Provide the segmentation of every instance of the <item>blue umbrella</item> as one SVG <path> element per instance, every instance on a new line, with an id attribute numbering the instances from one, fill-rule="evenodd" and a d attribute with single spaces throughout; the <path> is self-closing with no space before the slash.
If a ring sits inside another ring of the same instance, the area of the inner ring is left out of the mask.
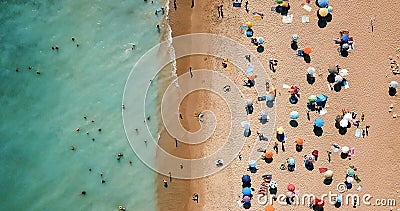
<path id="1" fill-rule="evenodd" d="M 318 118 L 314 121 L 314 125 L 317 127 L 321 127 L 324 126 L 324 120 L 322 118 Z"/>
<path id="2" fill-rule="evenodd" d="M 290 118 L 293 119 L 298 119 L 299 117 L 299 113 L 296 111 L 292 111 L 290 114 Z"/>
<path id="3" fill-rule="evenodd" d="M 292 157 L 290 157 L 287 161 L 289 165 L 294 165 L 295 163 L 295 159 Z"/>
<path id="4" fill-rule="evenodd" d="M 343 40 L 341 41 L 347 43 L 349 40 L 349 38 L 347 34 L 343 34 L 341 39 Z"/>
<path id="5" fill-rule="evenodd" d="M 261 44 L 264 42 L 264 38 L 263 37 L 259 37 L 258 39 L 258 43 Z"/>
<path id="6" fill-rule="evenodd" d="M 242 182 L 245 183 L 250 183 L 251 181 L 251 179 L 249 175 L 244 175 L 242 178 Z"/>
<path id="7" fill-rule="evenodd" d="M 250 196 L 252 191 L 251 190 L 249 187 L 244 187 L 246 188 L 243 188 L 242 192 L 244 196 Z"/>
<path id="8" fill-rule="evenodd" d="M 326 95 L 322 94 L 321 94 L 317 96 L 317 98 L 316 102 L 318 103 L 327 101 L 328 97 Z"/>
<path id="9" fill-rule="evenodd" d="M 320 8 L 327 8 L 329 3 L 329 0 L 318 0 L 317 3 Z"/>
<path id="10" fill-rule="evenodd" d="M 249 163 L 249 167 L 254 168 L 256 168 L 257 165 L 255 160 L 251 160 Z"/>

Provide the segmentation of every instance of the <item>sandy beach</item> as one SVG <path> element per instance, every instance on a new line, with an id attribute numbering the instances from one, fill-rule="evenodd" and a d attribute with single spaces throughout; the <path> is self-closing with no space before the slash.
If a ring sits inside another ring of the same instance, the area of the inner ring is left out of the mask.
<path id="1" fill-rule="evenodd" d="M 394 114 L 400 114 L 400 101 L 398 96 L 388 96 L 388 86 L 391 80 L 400 81 L 400 76 L 392 74 L 390 64 L 392 60 L 398 61 L 400 42 L 397 35 L 400 19 L 397 15 L 400 3 L 392 1 L 330 1 L 333 7 L 332 20 L 322 29 L 317 24 L 317 7 L 314 1 L 309 4 L 313 11 L 308 12 L 301 7 L 306 1 L 291 1 L 289 14 L 293 14 L 293 22 L 289 24 L 282 23 L 282 15 L 270 10 L 277 5 L 274 1 L 249 1 L 249 14 L 244 10 L 244 1 L 241 8 L 232 7 L 232 1 L 227 0 L 209 1 L 196 1 L 194 8 L 190 8 L 190 1 L 182 2 L 178 0 L 176 12 L 171 1 L 170 22 L 174 37 L 185 34 L 204 32 L 226 36 L 249 48 L 261 61 L 271 79 L 270 84 L 278 90 L 275 104 L 276 118 L 275 125 L 266 125 L 275 129 L 280 126 L 284 128 L 288 138 L 285 143 L 285 152 L 279 147 L 278 154 L 274 153 L 273 160 L 270 164 L 258 159 L 257 173 L 250 173 L 247 169 L 254 142 L 258 142 L 257 130 L 260 126 L 258 118 L 262 110 L 255 91 L 242 85 L 246 75 L 236 67 L 226 72 L 221 65 L 221 59 L 203 56 L 193 56 L 177 59 L 178 76 L 189 71 L 190 65 L 194 69 L 211 69 L 224 74 L 236 83 L 244 95 L 242 103 L 245 107 L 245 99 L 252 99 L 254 103 L 254 112 L 249 118 L 252 129 L 252 135 L 246 139 L 245 146 L 240 153 L 242 159 L 236 159 L 216 174 L 196 180 L 183 180 L 173 179 L 170 183 L 168 177 L 159 175 L 157 192 L 158 210 L 240 210 L 237 201 L 242 198 L 242 186 L 241 179 L 244 174 L 250 174 L 252 181 L 252 187 L 257 193 L 263 180 L 261 176 L 265 174 L 273 174 L 273 180 L 278 182 L 278 194 L 285 194 L 287 185 L 294 184 L 299 194 L 310 194 L 321 195 L 330 192 L 337 193 L 336 184 L 345 181 L 346 171 L 350 166 L 356 167 L 361 183 L 353 183 L 353 188 L 344 193 L 370 194 L 375 199 L 398 199 L 400 189 L 397 153 L 400 149 L 399 118 L 393 118 Z M 159 143 L 165 150 L 178 157 L 197 158 L 211 154 L 219 148 L 227 134 L 225 126 L 230 124 L 230 111 L 219 96 L 205 91 L 199 91 L 187 96 L 180 107 L 183 127 L 190 131 L 198 131 L 200 124 L 194 114 L 207 109 L 214 112 L 218 121 L 214 135 L 204 143 L 192 146 L 180 143 L 176 148 L 174 139 L 163 130 Z M 348 109 L 357 113 L 357 120 L 363 112 L 366 120 L 360 122 L 360 129 L 370 125 L 368 137 L 363 138 L 354 138 L 356 127 L 349 128 L 346 134 L 340 135 L 335 125 L 335 117 L 342 113 L 342 109 Z M 346 79 L 351 87 L 338 92 L 329 90 L 327 86 L 328 67 L 337 65 L 348 70 L 349 74 Z M 322 94 L 328 95 L 327 108 L 328 113 L 322 116 L 314 112 L 310 112 L 310 122 L 306 116 L 308 96 Z M 348 57 L 340 57 L 333 39 L 339 37 L 340 30 L 347 30 L 354 39 L 354 48 L 349 53 Z M 258 53 L 255 47 L 240 28 L 247 21 L 253 21 L 254 37 L 261 37 L 265 39 L 264 52 Z M 299 38 L 298 45 L 300 50 L 309 46 L 312 50 L 310 64 L 296 56 L 296 51 L 291 49 L 291 34 L 298 34 Z M 334 143 L 355 149 L 356 154 L 349 159 L 340 159 L 340 153 L 332 152 L 330 163 L 327 152 Z M 288 89 L 282 88 L 283 84 L 299 86 L 301 95 L 297 104 L 290 104 Z M 314 164 L 314 170 L 310 171 L 303 166 L 304 155 L 309 154 L 314 150 L 319 150 L 318 160 Z M 313 122 L 318 116 L 325 120 L 322 136 L 316 136 L 313 131 Z M 291 172 L 278 169 L 290 157 L 294 157 L 297 162 L 295 171 Z M 324 177 L 318 168 L 328 168 L 334 172 L 333 181 L 330 185 L 323 184 Z M 309 210 L 308 205 L 291 206 L 274 203 L 275 210 Z M 316 80 L 314 84 L 307 83 L 306 70 L 310 67 L 316 68 Z M 298 127 L 293 127 L 289 124 L 291 111 L 299 111 Z M 258 203 L 254 193 L 250 210 L 264 210 L 266 206 Z M 295 138 L 305 139 L 304 148 L 300 153 L 295 150 Z M 274 134 L 267 134 L 269 139 L 265 150 L 272 150 L 276 138 Z M 268 67 L 270 57 L 279 61 L 275 72 L 270 71 Z M 374 206 L 372 210 L 397 210 L 398 202 L 395 206 Z M 252 12 L 264 13 L 263 20 L 252 20 Z M 223 5 L 224 18 L 218 17 L 217 5 Z M 339 210 L 354 210 L 352 205 L 342 205 Z M 337 209 L 326 200 L 325 210 Z M 300 21 L 303 15 L 309 16 L 309 22 L 304 24 Z M 199 193 L 199 203 L 192 200 L 193 193 Z M 356 210 L 371 209 L 363 203 Z M 168 180 L 169 184 L 168 188 L 163 187 L 162 179 Z M 391 5 L 383 13 L 382 5 Z M 355 190 L 359 185 L 363 187 L 361 191 Z M 392 103 L 393 109 L 389 113 L 389 107 Z M 196 168 L 193 166 L 186 166 L 183 168 Z M 255 82 L 265 84 L 264 80 Z"/>

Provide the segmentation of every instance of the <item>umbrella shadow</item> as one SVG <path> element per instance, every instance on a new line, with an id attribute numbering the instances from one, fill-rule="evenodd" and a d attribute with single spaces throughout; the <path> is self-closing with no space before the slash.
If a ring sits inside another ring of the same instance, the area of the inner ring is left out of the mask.
<path id="1" fill-rule="evenodd" d="M 294 94 L 293 93 L 289 99 L 289 102 L 292 104 L 296 104 L 298 101 L 298 97 Z"/>
<path id="2" fill-rule="evenodd" d="M 296 144 L 296 150 L 297 152 L 301 152 L 303 150 L 303 146 L 301 145 Z"/>
<path id="3" fill-rule="evenodd" d="M 271 101 L 267 101 L 266 104 L 268 108 L 272 108 L 274 106 L 274 102 L 272 99 Z"/>
<path id="4" fill-rule="evenodd" d="M 311 111 L 316 111 L 316 108 L 314 103 L 307 103 L 307 108 Z"/>
<path id="5" fill-rule="evenodd" d="M 348 51 L 344 50 L 343 51 L 340 47 L 340 55 L 343 57 L 348 57 L 349 53 Z"/>
<path id="6" fill-rule="evenodd" d="M 264 52 L 264 47 L 261 45 L 260 44 L 257 48 L 257 52 L 260 53 Z"/>
<path id="7" fill-rule="evenodd" d="M 390 96 L 395 96 L 397 92 L 397 90 L 395 88 L 391 87 L 390 87 L 388 92 Z"/>
<path id="8" fill-rule="evenodd" d="M 244 183 L 242 184 L 242 188 L 249 187 L 250 189 L 251 185 L 251 182 L 247 182 L 249 183 Z"/>
<path id="9" fill-rule="evenodd" d="M 337 83 L 334 85 L 334 89 L 336 92 L 340 92 L 342 88 L 342 83 Z"/>
<path id="10" fill-rule="evenodd" d="M 275 9 L 276 12 L 281 14 L 283 16 L 287 16 L 288 14 L 289 9 L 290 11 L 290 5 L 287 6 L 289 7 L 285 7 L 278 5 Z"/>
<path id="11" fill-rule="evenodd" d="M 332 178 L 328 178 L 324 179 L 323 183 L 326 185 L 330 185 L 332 182 L 333 181 Z"/>
<path id="12" fill-rule="evenodd" d="M 313 131 L 315 135 L 319 137 L 322 136 L 323 132 L 323 129 L 320 127 L 318 127 L 314 125 L 314 127 Z"/>
<path id="13" fill-rule="evenodd" d="M 305 54 L 304 52 L 303 57 L 303 58 L 306 63 L 310 63 L 311 62 L 311 58 L 309 54 Z"/>
<path id="14" fill-rule="evenodd" d="M 297 127 L 298 126 L 298 122 L 296 120 L 292 120 L 288 123 L 293 127 Z"/>
<path id="15" fill-rule="evenodd" d="M 261 124 L 265 124 L 269 121 L 266 119 L 260 118 L 260 122 Z"/>
<path id="16" fill-rule="evenodd" d="M 251 203 L 249 202 L 247 202 L 243 204 L 243 208 L 246 209 L 250 209 L 251 207 Z"/>
<path id="17" fill-rule="evenodd" d="M 313 84 L 315 83 L 315 77 L 311 76 L 313 75 L 307 74 L 307 82 L 312 85 Z"/>
<path id="18" fill-rule="evenodd" d="M 327 26 L 327 22 L 323 19 L 319 18 L 318 23 L 317 23 L 320 28 L 325 28 Z"/>
<path id="19" fill-rule="evenodd" d="M 273 159 L 274 158 L 266 158 L 264 159 L 265 163 L 272 163 Z"/>
<path id="20" fill-rule="evenodd" d="M 341 203 L 340 202 L 336 202 L 334 205 L 336 209 L 337 208 L 341 207 Z"/>
<path id="21" fill-rule="evenodd" d="M 328 75 L 327 78 L 328 83 L 334 83 L 335 81 L 335 76 L 337 76 L 333 73 L 332 73 Z"/>
<path id="22" fill-rule="evenodd" d="M 270 188 L 269 190 L 270 194 L 276 194 L 277 192 L 277 188 Z"/>
<path id="23" fill-rule="evenodd" d="M 340 157 L 343 159 L 347 159 L 348 158 L 348 154 L 346 153 L 341 152 Z"/>
<path id="24" fill-rule="evenodd" d="M 347 132 L 347 128 L 339 127 L 338 131 L 340 135 L 345 135 Z"/>
<path id="25" fill-rule="evenodd" d="M 291 49 L 294 50 L 298 50 L 298 46 L 297 42 L 293 41 L 292 41 L 291 45 Z"/>
<path id="26" fill-rule="evenodd" d="M 314 166 L 312 162 L 306 163 L 308 162 L 306 162 L 305 166 L 307 170 L 312 171 L 314 168 Z"/>

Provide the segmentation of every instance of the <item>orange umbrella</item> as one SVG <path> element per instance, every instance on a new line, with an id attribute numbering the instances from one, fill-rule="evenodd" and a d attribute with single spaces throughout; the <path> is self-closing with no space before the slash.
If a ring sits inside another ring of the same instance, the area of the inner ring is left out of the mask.
<path id="1" fill-rule="evenodd" d="M 327 8 L 322 8 L 318 10 L 318 14 L 323 17 L 326 17 L 327 16 L 329 12 Z"/>
<path id="2" fill-rule="evenodd" d="M 311 48 L 308 48 L 308 47 L 304 49 L 304 53 L 306 54 L 310 54 L 312 52 Z"/>
<path id="3" fill-rule="evenodd" d="M 247 78 L 250 80 L 254 80 L 256 77 L 256 75 L 254 74 L 251 74 L 247 75 Z"/>
<path id="4" fill-rule="evenodd" d="M 267 205 L 265 211 L 274 211 L 274 207 L 271 205 Z"/>
<path id="5" fill-rule="evenodd" d="M 303 139 L 299 138 L 296 139 L 296 144 L 300 146 L 302 146 L 304 141 Z"/>
<path id="6" fill-rule="evenodd" d="M 265 158 L 271 159 L 273 156 L 273 152 L 271 151 L 266 151 L 264 157 L 265 155 Z"/>

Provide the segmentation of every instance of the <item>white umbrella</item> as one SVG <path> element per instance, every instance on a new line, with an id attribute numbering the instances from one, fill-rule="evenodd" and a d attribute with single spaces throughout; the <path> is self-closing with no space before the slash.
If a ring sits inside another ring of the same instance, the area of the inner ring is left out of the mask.
<path id="1" fill-rule="evenodd" d="M 348 76 L 348 70 L 346 69 L 341 69 L 339 73 L 340 76 L 344 77 Z"/>
<path id="2" fill-rule="evenodd" d="M 354 178 L 352 177 L 347 177 L 346 179 L 347 183 L 351 183 L 350 184 L 354 181 Z"/>
<path id="3" fill-rule="evenodd" d="M 342 82 L 343 81 L 343 77 L 339 75 L 336 75 L 335 78 L 335 82 Z"/>
<path id="4" fill-rule="evenodd" d="M 350 147 L 344 146 L 342 148 L 342 153 L 346 153 L 345 154 L 349 152 L 350 149 L 348 148 Z"/>
<path id="5" fill-rule="evenodd" d="M 324 177 L 327 179 L 331 179 L 333 176 L 333 171 L 332 170 L 328 170 L 324 173 Z"/>
<path id="6" fill-rule="evenodd" d="M 350 113 L 346 113 L 343 117 L 343 119 L 348 120 L 346 121 L 351 121 L 352 119 L 352 114 Z"/>
<path id="7" fill-rule="evenodd" d="M 342 119 L 339 124 L 340 124 L 340 127 L 346 128 L 348 125 L 349 121 L 345 119 Z"/>
<path id="8" fill-rule="evenodd" d="M 315 68 L 314 67 L 310 67 L 307 69 L 307 73 L 310 75 L 314 76 L 316 72 Z"/>
<path id="9" fill-rule="evenodd" d="M 251 99 L 247 99 L 246 102 L 247 106 L 252 106 L 253 104 L 253 103 Z"/>
<path id="10" fill-rule="evenodd" d="M 278 188 L 277 187 L 277 182 L 275 181 L 271 181 L 269 185 L 267 186 L 272 189 Z"/>
<path id="11" fill-rule="evenodd" d="M 342 45 L 342 50 L 346 50 L 345 51 L 349 50 L 350 47 L 349 44 L 345 43 Z"/>
<path id="12" fill-rule="evenodd" d="M 395 90 L 398 86 L 398 82 L 396 81 L 391 81 L 390 83 L 390 87 L 395 88 Z"/>

